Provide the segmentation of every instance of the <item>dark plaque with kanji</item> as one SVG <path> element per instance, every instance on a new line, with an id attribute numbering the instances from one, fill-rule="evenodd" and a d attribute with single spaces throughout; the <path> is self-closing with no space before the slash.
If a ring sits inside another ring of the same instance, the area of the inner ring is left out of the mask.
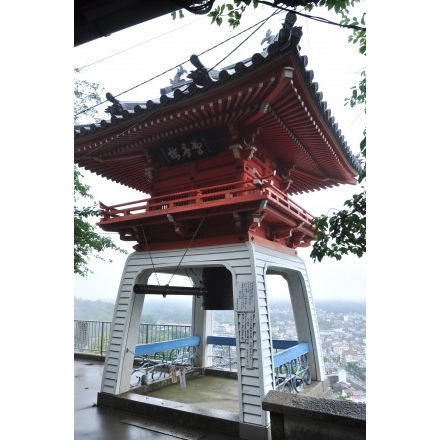
<path id="1" fill-rule="evenodd" d="M 207 136 L 195 136 L 193 137 L 189 137 L 177 140 L 174 142 L 160 147 L 161 154 L 167 165 L 176 165 L 205 158 L 215 154 L 215 149 L 212 144 L 212 141 L 208 141 Z"/>

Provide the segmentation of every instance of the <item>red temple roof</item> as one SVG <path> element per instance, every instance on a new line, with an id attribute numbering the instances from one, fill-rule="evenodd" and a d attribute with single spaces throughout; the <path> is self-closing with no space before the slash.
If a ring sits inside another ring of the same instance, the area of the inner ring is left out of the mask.
<path id="1" fill-rule="evenodd" d="M 292 183 L 288 191 L 292 194 L 322 189 L 340 184 L 355 184 L 361 165 L 348 146 L 318 87 L 318 83 L 313 82 L 313 70 L 307 70 L 307 57 L 300 55 L 298 45 L 301 28 L 292 28 L 298 33 L 285 42 L 276 41 L 269 45 L 265 54 L 257 53 L 247 60 L 238 63 L 232 68 L 222 70 L 215 76 L 212 71 L 203 76 L 203 69 L 199 68 L 192 72 L 193 76 L 199 75 L 199 81 L 183 81 L 183 85 L 157 99 L 134 102 L 116 101 L 108 110 L 112 118 L 99 124 L 75 126 L 74 161 L 80 166 L 109 179 L 145 193 L 150 193 L 151 189 L 145 178 L 145 170 L 148 166 L 147 152 L 153 150 L 163 143 L 199 132 L 220 131 L 232 125 L 251 138 L 258 131 L 258 143 L 265 145 L 282 164 L 292 178 Z"/>
<path id="2" fill-rule="evenodd" d="M 75 126 L 74 162 L 80 166 L 106 178 L 150 195 L 151 199 L 110 207 L 103 206 L 103 216 L 99 225 L 105 229 L 119 231 L 122 240 L 149 241 L 155 239 L 165 241 L 170 238 L 170 228 L 181 237 L 191 236 L 201 217 L 207 217 L 210 230 L 226 235 L 237 232 L 252 232 L 270 240 L 284 239 L 290 247 L 307 246 L 314 237 L 311 221 L 313 217 L 287 197 L 304 192 L 319 190 L 342 184 L 355 184 L 361 167 L 359 160 L 352 154 L 313 77 L 313 70 L 307 70 L 307 57 L 300 55 L 298 44 L 302 34 L 301 28 L 292 26 L 297 18 L 290 12 L 276 39 L 261 53 L 219 71 L 209 71 L 194 54 L 190 59 L 195 68 L 183 79 L 184 69 L 177 72 L 173 85 L 163 89 L 159 99 L 134 102 L 119 101 L 107 93 L 107 99 L 113 103 L 106 111 L 112 116 L 98 124 Z M 149 238 L 142 228 L 149 223 Z"/>

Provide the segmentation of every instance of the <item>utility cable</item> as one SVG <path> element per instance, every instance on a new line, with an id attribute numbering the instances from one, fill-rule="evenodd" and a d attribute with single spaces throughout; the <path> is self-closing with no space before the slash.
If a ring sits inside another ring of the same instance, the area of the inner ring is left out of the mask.
<path id="1" fill-rule="evenodd" d="M 260 25 L 245 39 L 234 49 L 221 60 L 214 66 L 210 69 L 208 70 L 210 71 L 214 69 L 216 67 L 226 59 L 248 40 L 251 37 L 271 18 L 279 13 L 279 11 L 274 11 L 269 17 L 253 26 L 254 27 L 258 25 Z M 248 28 L 247 30 L 251 29 L 252 28 Z"/>
<path id="2" fill-rule="evenodd" d="M 274 12 L 267 18 L 251 26 L 245 30 L 234 36 L 229 38 L 205 51 L 198 55 L 198 56 L 202 55 L 231 40 L 246 32 L 255 27 L 260 25 L 260 27 L 265 23 L 273 16 L 279 12 Z M 116 135 L 115 134 L 115 139 L 123 135 L 127 132 L 146 120 L 148 118 L 149 118 L 161 109 L 167 103 L 160 105 L 152 112 L 145 116 L 142 120 L 138 121 Z M 188 60 L 183 63 L 181 63 L 174 67 L 169 69 L 166 71 L 124 92 L 118 93 L 115 97 L 119 96 L 135 88 L 163 75 L 168 72 L 177 68 L 188 61 Z M 89 151 L 80 157 L 78 160 L 82 159 L 87 156 L 97 151 L 102 148 L 110 142 L 110 140 Z M 88 109 L 91 109 L 108 101 L 107 100 L 94 106 Z M 183 92 L 187 90 L 189 86 L 187 86 L 183 91 Z M 78 115 L 86 111 L 85 110 L 77 114 Z M 225 57 L 223 60 L 227 58 Z M 218 65 L 219 63 L 215 64 Z"/>
<path id="3" fill-rule="evenodd" d="M 294 11 L 262 0 L 258 2 L 277 9 L 276 13 L 270 14 L 273 16 L 281 11 L 293 12 L 300 16 L 324 23 L 346 28 L 362 31 L 366 31 L 366 27 L 362 27 L 354 25 L 345 25 L 328 20 L 320 17 L 302 13 L 295 10 Z M 187 59 L 185 62 L 177 64 L 177 65 L 141 83 L 114 96 L 117 97 L 133 90 L 169 72 L 174 70 L 188 61 Z M 259 25 L 260 25 L 258 29 L 271 17 L 263 20 L 248 28 L 234 36 L 214 46 L 198 55 L 199 56 L 204 54 L 239 36 L 243 33 Z M 82 69 L 96 63 L 112 57 L 160 37 L 159 36 L 152 39 L 129 48 L 108 57 L 85 66 Z M 110 101 L 106 100 L 75 114 L 75 117 L 95 108 Z M 212 68 L 209 70 L 211 70 L 218 65 L 229 56 L 254 34 L 257 31 L 255 31 L 234 50 Z M 166 35 L 166 33 L 161 35 L 161 36 Z M 196 23 L 195 22 L 189 23 L 191 24 Z"/>
<path id="4" fill-rule="evenodd" d="M 267 5 L 277 9 L 289 12 L 293 12 L 298 15 L 307 18 L 327 24 L 338 26 L 343 28 L 347 28 L 360 31 L 366 31 L 366 27 L 363 27 L 355 25 L 346 25 L 339 23 L 337 23 L 327 19 L 298 12 L 296 10 L 292 10 L 263 0 L 259 0 L 259 3 Z"/>
<path id="5" fill-rule="evenodd" d="M 271 16 L 251 26 L 237 34 L 198 54 L 200 56 L 205 54 L 230 41 L 246 32 L 255 27 L 263 24 L 268 21 L 269 18 L 275 14 L 271 14 Z M 186 60 L 180 63 L 173 67 L 141 83 L 113 96 L 117 97 L 129 92 L 158 78 L 176 69 L 180 66 L 188 62 L 190 60 Z M 79 112 L 74 115 L 75 117 L 80 115 L 101 105 L 110 101 L 106 100 Z M 218 65 L 221 61 L 220 62 L 215 65 Z"/>
<path id="6" fill-rule="evenodd" d="M 253 28 L 257 26 L 261 26 L 269 20 L 273 16 L 277 14 L 281 9 L 289 12 L 293 12 L 298 15 L 313 19 L 319 19 L 328 24 L 340 25 L 325 19 L 320 19 L 319 17 L 315 17 L 300 13 L 296 11 L 290 11 L 290 10 L 279 6 L 275 6 L 267 2 L 262 1 L 260 2 L 273 7 L 277 9 L 277 11 L 273 13 L 267 18 L 251 26 L 243 31 L 232 37 L 231 37 L 199 54 L 198 56 L 202 55 L 237 37 Z M 114 96 L 117 97 L 145 84 L 175 69 L 188 62 L 187 60 L 151 78 L 150 79 Z M 116 135 L 117 138 L 124 134 L 146 119 L 150 117 L 162 108 L 160 105 L 156 110 L 151 113 L 141 120 Z M 83 155 L 80 159 L 93 153 L 108 144 L 111 141 L 108 141 L 103 144 Z M 106 100 L 74 115 L 77 116 L 109 101 Z M 211 70 L 229 56 L 249 38 L 250 36 L 226 56 L 223 60 L 218 62 Z M 182 91 L 188 90 L 186 89 Z"/>
<path id="7" fill-rule="evenodd" d="M 90 63 L 78 69 L 82 70 L 86 68 L 121 54 L 140 46 L 153 41 L 171 33 L 179 30 L 185 27 L 193 24 L 204 19 L 206 17 L 203 17 L 191 22 L 170 31 L 154 37 L 150 39 L 143 42 L 137 44 L 121 51 L 117 52 L 113 54 L 98 60 Z"/>

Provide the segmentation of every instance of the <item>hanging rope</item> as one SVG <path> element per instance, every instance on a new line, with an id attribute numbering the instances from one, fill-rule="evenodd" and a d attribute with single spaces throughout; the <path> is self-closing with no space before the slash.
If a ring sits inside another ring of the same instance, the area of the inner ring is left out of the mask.
<path id="1" fill-rule="evenodd" d="M 160 287 L 160 283 L 159 281 L 157 272 L 155 268 L 153 260 L 148 244 L 148 240 L 147 240 L 143 226 L 141 226 L 141 227 L 146 245 L 150 258 L 154 273 L 155 273 L 157 283 Z"/>
<path id="2" fill-rule="evenodd" d="M 202 279 L 200 279 L 197 273 L 191 268 L 190 267 L 190 271 L 192 275 L 196 278 L 200 286 L 204 283 L 203 282 Z M 185 269 L 185 272 L 188 279 L 190 280 L 192 287 L 196 287 L 194 283 L 193 279 L 188 272 L 189 271 Z"/>
<path id="3" fill-rule="evenodd" d="M 190 242 L 181 259 L 179 262 L 178 266 L 175 269 L 167 285 L 169 285 L 172 279 L 176 273 L 180 266 L 185 256 L 196 236 L 205 218 L 205 215 L 201 220 L 197 228 L 192 237 Z"/>

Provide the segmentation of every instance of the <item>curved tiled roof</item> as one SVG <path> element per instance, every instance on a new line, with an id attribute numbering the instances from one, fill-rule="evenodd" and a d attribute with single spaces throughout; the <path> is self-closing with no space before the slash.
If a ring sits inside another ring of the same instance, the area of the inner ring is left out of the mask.
<path id="1" fill-rule="evenodd" d="M 288 163 L 292 171 L 295 167 L 300 176 L 292 189 L 293 193 L 319 189 L 346 183 L 354 184 L 362 167 L 360 162 L 350 149 L 316 82 L 313 70 L 308 70 L 308 57 L 300 55 L 298 44 L 302 35 L 302 28 L 293 26 L 297 17 L 288 12 L 285 23 L 274 41 L 261 53 L 256 53 L 249 58 L 215 72 L 207 70 L 195 54 L 190 59 L 195 69 L 188 74 L 185 81 L 177 74 L 173 84 L 163 89 L 160 98 L 138 101 L 120 101 L 107 94 L 107 99 L 113 104 L 106 109 L 110 118 L 97 123 L 75 126 L 75 163 L 98 174 L 138 190 L 147 192 L 148 188 L 134 178 L 124 177 L 120 170 L 115 169 L 114 162 L 108 165 L 104 164 L 111 156 L 114 160 L 124 155 L 128 160 L 144 156 L 145 150 L 163 138 L 171 138 L 181 133 L 205 129 L 212 129 L 238 122 L 244 126 L 262 125 L 260 137 L 268 143 L 282 162 Z"/>

